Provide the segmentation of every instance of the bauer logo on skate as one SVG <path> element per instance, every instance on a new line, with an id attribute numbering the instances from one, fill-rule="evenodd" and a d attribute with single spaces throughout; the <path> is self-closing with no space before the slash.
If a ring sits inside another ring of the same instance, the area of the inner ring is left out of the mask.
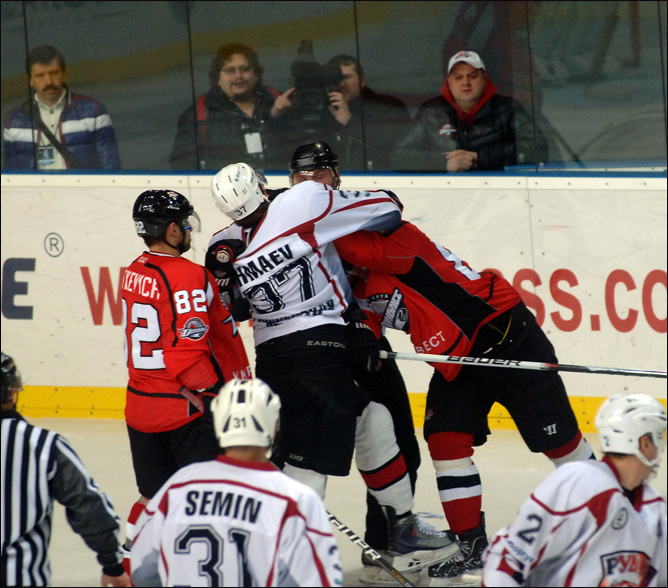
<path id="1" fill-rule="evenodd" d="M 205 336 L 209 329 L 209 326 L 204 323 L 199 317 L 194 317 L 187 320 L 183 329 L 178 329 L 180 338 L 188 338 L 192 340 L 198 340 Z"/>
<path id="2" fill-rule="evenodd" d="M 603 579 L 598 586 L 647 586 L 651 580 L 656 574 L 656 570 L 650 564 L 651 558 L 643 552 L 621 551 L 601 556 L 601 561 L 603 572 Z"/>

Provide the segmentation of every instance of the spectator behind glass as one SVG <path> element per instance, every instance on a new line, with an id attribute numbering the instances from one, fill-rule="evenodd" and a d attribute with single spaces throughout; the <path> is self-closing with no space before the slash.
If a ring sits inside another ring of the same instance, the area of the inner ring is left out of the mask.
<path id="1" fill-rule="evenodd" d="M 120 160 L 112 121 L 103 104 L 91 98 L 72 93 L 66 84 L 67 72 L 64 57 L 58 49 L 47 45 L 41 45 L 32 49 L 28 54 L 26 65 L 31 91 L 31 98 L 20 106 L 12 110 L 6 119 L 4 132 L 5 150 L 4 168 L 19 169 L 36 169 L 40 171 L 71 169 L 120 169 Z"/>
<path id="2" fill-rule="evenodd" d="M 330 92 L 330 111 L 341 126 L 338 130 L 341 140 L 339 149 L 344 165 L 364 164 L 366 170 L 391 169 L 391 156 L 410 125 L 410 115 L 407 107 L 400 99 L 386 95 L 378 94 L 366 85 L 366 79 L 362 66 L 356 58 L 346 55 L 338 55 L 329 60 L 328 64 L 334 64 L 340 66 L 344 77 L 339 87 Z"/>
<path id="3" fill-rule="evenodd" d="M 451 58 L 448 65 L 448 75 L 441 89 L 442 95 L 431 99 L 422 104 L 415 119 L 411 130 L 399 150 L 395 166 L 400 169 L 459 172 L 473 170 L 501 170 L 506 166 L 547 160 L 547 146 L 546 141 L 524 108 L 513 98 L 497 94 L 495 85 L 489 78 L 483 62 L 477 53 L 469 51 L 461 51 Z"/>
<path id="4" fill-rule="evenodd" d="M 250 47 L 237 42 L 219 47 L 209 72 L 211 88 L 208 93 L 197 97 L 196 105 L 188 108 L 179 118 L 177 134 L 170 159 L 171 169 L 197 169 L 199 160 L 199 169 L 220 169 L 232 161 L 242 161 L 253 167 L 264 169 L 282 167 L 283 161 L 274 153 L 279 142 L 271 126 L 270 111 L 279 92 L 262 84 L 263 68 L 260 64 L 258 54 Z"/>
<path id="5" fill-rule="evenodd" d="M 293 87 L 277 98 L 271 113 L 274 118 L 280 120 L 282 131 L 288 141 L 313 142 L 324 140 L 336 146 L 342 165 L 350 169 L 391 169 L 391 155 L 410 124 L 410 116 L 406 105 L 397 98 L 378 94 L 366 86 L 366 80 L 362 66 L 356 58 L 346 55 L 339 55 L 330 59 L 324 67 L 341 67 L 342 80 L 338 83 L 329 87 L 327 110 L 318 114 L 304 112 L 304 108 L 294 107 Z M 312 53 L 303 59 L 316 61 Z"/>

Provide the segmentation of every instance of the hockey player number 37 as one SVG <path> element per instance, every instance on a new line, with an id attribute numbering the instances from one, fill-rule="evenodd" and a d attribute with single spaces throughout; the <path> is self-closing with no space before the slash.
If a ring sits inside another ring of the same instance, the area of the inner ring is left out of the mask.
<path id="1" fill-rule="evenodd" d="M 280 291 L 291 279 L 298 278 L 300 286 L 299 290 L 302 302 L 310 299 L 315 295 L 315 291 L 309 261 L 303 258 L 299 258 L 284 267 L 273 275 L 269 280 L 251 287 L 243 294 L 251 300 L 255 311 L 259 314 L 268 314 L 280 310 L 285 307 Z"/>
<path id="2" fill-rule="evenodd" d="M 237 556 L 237 566 L 239 577 L 236 583 L 224 583 L 223 578 L 223 558 L 225 541 L 211 525 L 197 525 L 188 527 L 175 541 L 175 553 L 190 556 L 193 543 L 203 543 L 207 549 L 206 557 L 198 561 L 198 572 L 200 576 L 209 577 L 209 585 L 214 586 L 234 585 L 241 586 L 252 586 L 252 579 L 249 572 L 247 558 L 247 546 L 250 535 L 247 531 L 240 529 L 230 529 L 228 533 L 229 542 L 236 546 Z"/>

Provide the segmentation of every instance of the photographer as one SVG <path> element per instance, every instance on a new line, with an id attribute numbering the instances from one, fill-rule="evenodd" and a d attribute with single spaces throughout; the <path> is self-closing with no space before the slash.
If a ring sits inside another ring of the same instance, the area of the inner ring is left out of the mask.
<path id="1" fill-rule="evenodd" d="M 235 42 L 219 48 L 212 62 L 209 73 L 211 88 L 208 93 L 198 97 L 196 102 L 179 117 L 177 134 L 170 159 L 171 169 L 219 169 L 230 161 L 242 161 L 262 169 L 280 167 L 284 159 L 278 152 L 279 138 L 274 131 L 274 119 L 269 115 L 279 92 L 262 84 L 263 68 L 260 64 L 258 54 L 250 47 Z"/>
<path id="2" fill-rule="evenodd" d="M 304 40 L 298 50 L 298 55 L 291 67 L 293 87 L 276 99 L 271 112 L 272 117 L 280 120 L 286 139 L 304 143 L 324 140 L 335 146 L 343 165 L 350 169 L 390 169 L 391 153 L 410 124 L 408 109 L 402 101 L 394 97 L 377 94 L 367 86 L 363 70 L 358 60 L 350 55 L 337 55 L 323 65 L 318 64 L 313 54 L 312 41 Z"/>

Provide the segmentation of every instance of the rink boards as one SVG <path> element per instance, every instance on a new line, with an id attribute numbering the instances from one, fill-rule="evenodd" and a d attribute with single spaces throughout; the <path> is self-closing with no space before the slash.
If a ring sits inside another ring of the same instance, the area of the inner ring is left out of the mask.
<path id="1" fill-rule="evenodd" d="M 571 364 L 666 371 L 666 179 L 654 177 L 541 177 L 479 175 L 403 176 L 345 176 L 343 186 L 348 189 L 392 189 L 405 205 L 403 216 L 478 270 L 495 268 L 517 287 L 555 346 L 560 362 Z M 16 358 L 26 386 L 18 404 L 27 416 L 122 418 L 127 374 L 124 358 L 119 282 L 125 268 L 144 250 L 131 219 L 132 204 L 141 190 L 167 187 L 184 193 L 194 205 L 204 225 L 187 257 L 201 264 L 210 235 L 227 224 L 209 194 L 209 176 L 157 175 L 2 175 L 2 350 Z M 588 430 L 603 397 L 618 392 L 641 392 L 666 399 L 666 380 L 600 375 L 564 374 L 568 392 L 584 430 Z M 416 425 L 421 426 L 425 395 L 432 370 L 426 363 L 402 361 L 400 367 L 410 393 Z M 502 407 L 494 405 L 489 422 L 493 428 L 512 428 L 512 423 Z M 409 339 L 401 332 L 387 333 L 396 351 L 414 351 Z M 240 329 L 252 362 L 252 331 L 244 324 Z M 287 176 L 269 176 L 270 188 L 287 186 Z M 429 353 L 428 339 L 421 346 Z"/>

